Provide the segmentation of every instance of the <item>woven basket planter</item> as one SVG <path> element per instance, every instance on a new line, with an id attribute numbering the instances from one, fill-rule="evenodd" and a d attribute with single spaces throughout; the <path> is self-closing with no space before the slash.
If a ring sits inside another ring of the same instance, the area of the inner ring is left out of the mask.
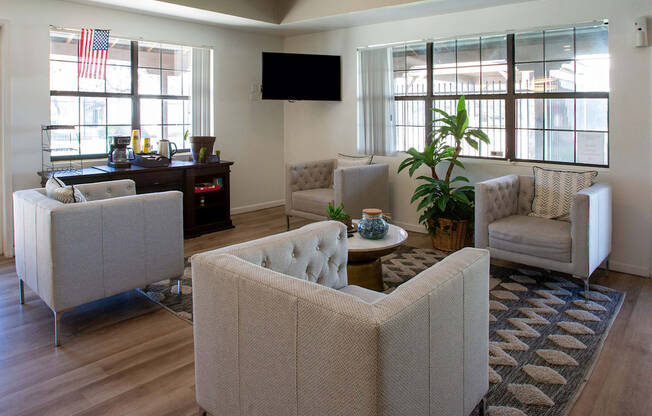
<path id="1" fill-rule="evenodd" d="M 440 218 L 438 221 L 438 225 L 431 236 L 431 240 L 434 248 L 441 251 L 453 252 L 461 249 L 467 245 L 467 236 L 468 220 L 453 220 L 444 218 Z M 429 221 L 429 227 L 431 230 L 434 223 L 434 221 Z"/>

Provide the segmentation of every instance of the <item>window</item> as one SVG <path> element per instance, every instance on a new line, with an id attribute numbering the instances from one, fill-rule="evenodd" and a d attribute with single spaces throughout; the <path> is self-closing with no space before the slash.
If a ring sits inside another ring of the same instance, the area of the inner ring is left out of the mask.
<path id="1" fill-rule="evenodd" d="M 606 25 L 591 26 L 531 32 L 403 45 L 392 48 L 395 92 L 397 149 L 403 151 L 411 147 L 421 150 L 429 139 L 427 129 L 434 117 L 431 107 L 455 114 L 458 97 L 465 94 L 471 127 L 481 128 L 490 136 L 491 144 L 481 143 L 477 150 L 465 144 L 462 150 L 462 156 L 602 166 L 608 165 L 608 122 L 609 76 L 608 32 Z"/>
<path id="2" fill-rule="evenodd" d="M 81 138 L 82 154 L 87 157 L 104 156 L 108 151 L 108 139 L 117 135 L 129 135 L 133 129 L 139 129 L 142 137 L 150 137 L 153 144 L 162 138 L 175 142 L 179 148 L 188 148 L 183 139 L 184 132 L 191 129 L 192 47 L 133 41 L 111 37 L 107 57 L 106 80 L 78 78 L 79 34 L 71 32 L 50 31 L 50 88 L 51 102 L 50 111 L 51 125 L 74 125 Z M 53 157 L 64 158 L 70 156 L 69 150 L 61 149 L 53 153 Z M 53 142 L 57 140 L 57 133 L 53 134 Z"/>

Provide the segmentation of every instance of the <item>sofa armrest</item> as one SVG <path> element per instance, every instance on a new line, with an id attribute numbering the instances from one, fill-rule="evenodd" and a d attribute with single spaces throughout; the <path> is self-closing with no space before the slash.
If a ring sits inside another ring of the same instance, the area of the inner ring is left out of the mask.
<path id="1" fill-rule="evenodd" d="M 385 396 L 385 405 L 396 410 L 395 414 L 422 414 L 418 409 L 428 409 L 429 403 L 435 403 L 438 415 L 468 415 L 487 392 L 489 386 L 487 370 L 488 366 L 489 302 L 489 252 L 482 249 L 466 248 L 452 254 L 400 286 L 386 297 L 374 303 L 380 328 L 380 368 L 384 369 L 380 382 L 381 396 Z M 421 388 L 430 385 L 429 399 Z M 410 351 L 410 356 L 406 357 L 404 351 Z M 405 357 L 401 361 L 395 357 Z M 400 391 L 401 395 L 391 394 Z"/>
<path id="2" fill-rule="evenodd" d="M 481 182 L 475 184 L 475 247 L 482 248 L 487 248 L 489 245 L 488 228 L 491 223 L 497 220 L 518 213 L 519 176 L 513 174 Z"/>
<path id="3" fill-rule="evenodd" d="M 373 306 L 358 298 L 318 284 L 284 275 L 228 254 L 203 253 L 194 256 L 192 261 L 194 330 L 196 366 L 196 394 L 199 405 L 211 414 L 220 415 L 248 413 L 277 415 L 296 414 L 375 414 L 377 328 L 375 324 Z M 325 397 L 343 397 L 352 391 L 356 392 L 354 400 L 324 400 Z"/>
<path id="4" fill-rule="evenodd" d="M 362 210 L 366 208 L 377 208 L 381 209 L 385 212 L 389 212 L 389 191 L 388 187 L 389 167 L 387 164 L 373 164 L 367 165 L 335 169 L 334 176 L 335 206 L 343 205 L 346 212 L 354 218 L 360 218 Z"/>
<path id="5" fill-rule="evenodd" d="M 292 209 L 292 193 L 297 191 L 321 188 L 328 188 L 332 186 L 333 175 L 333 171 L 335 164 L 335 159 L 322 160 L 291 164 L 286 164 L 286 184 L 285 188 L 286 198 L 286 213 Z"/>
<path id="6" fill-rule="evenodd" d="M 572 260 L 575 270 L 575 275 L 586 278 L 608 257 L 611 251 L 612 215 L 612 195 L 611 186 L 606 183 L 596 183 L 591 186 L 580 191 L 573 195 L 571 203 L 571 218 Z"/>

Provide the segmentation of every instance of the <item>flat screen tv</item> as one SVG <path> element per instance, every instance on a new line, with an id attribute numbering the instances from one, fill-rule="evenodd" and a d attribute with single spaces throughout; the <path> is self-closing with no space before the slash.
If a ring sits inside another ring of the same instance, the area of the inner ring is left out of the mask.
<path id="1" fill-rule="evenodd" d="M 298 54 L 263 52 L 262 59 L 262 99 L 275 100 L 308 100 L 341 101 L 341 77 L 340 56 L 328 55 Z"/>

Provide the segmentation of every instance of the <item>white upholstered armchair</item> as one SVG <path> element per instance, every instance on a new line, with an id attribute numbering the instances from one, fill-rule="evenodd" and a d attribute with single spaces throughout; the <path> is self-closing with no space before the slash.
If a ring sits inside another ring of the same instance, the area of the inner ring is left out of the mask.
<path id="1" fill-rule="evenodd" d="M 387 164 L 374 164 L 341 168 L 336 168 L 337 159 L 329 159 L 302 163 L 286 165 L 286 203 L 285 207 L 286 211 L 288 230 L 290 225 L 290 216 L 297 216 L 314 220 L 322 220 L 327 219 L 327 208 L 329 203 L 337 207 L 342 203 L 346 212 L 354 218 L 359 218 L 363 208 L 380 208 L 386 213 L 389 209 L 389 193 L 388 184 L 389 168 Z"/>
<path id="2" fill-rule="evenodd" d="M 348 284 L 346 275 L 347 247 L 346 226 L 331 221 L 315 223 L 293 231 L 192 256 L 196 394 L 199 406 L 214 416 L 259 415 L 346 416 L 467 416 L 488 392 L 488 313 L 489 255 L 486 250 L 467 248 L 453 254 L 400 286 L 388 295 Z"/>
<path id="3" fill-rule="evenodd" d="M 59 320 L 62 313 L 77 306 L 166 279 L 183 275 L 182 193 L 176 191 L 136 195 L 135 183 L 131 179 L 74 186 L 84 194 L 88 202 L 65 204 L 46 196 L 45 189 L 22 190 L 14 193 L 14 218 L 16 269 L 20 282 L 20 302 L 24 303 L 23 284 L 27 284 L 55 313 L 55 344 L 59 345 L 60 331 Z"/>
<path id="4" fill-rule="evenodd" d="M 475 184 L 476 199 L 475 216 L 475 247 L 489 249 L 491 257 L 570 274 L 584 280 L 587 291 L 589 278 L 595 269 L 608 259 L 611 249 L 612 201 L 610 184 L 597 183 L 576 193 L 572 198 L 570 217 L 570 222 L 529 216 L 534 196 L 534 178 L 529 176 L 508 175 Z"/>

